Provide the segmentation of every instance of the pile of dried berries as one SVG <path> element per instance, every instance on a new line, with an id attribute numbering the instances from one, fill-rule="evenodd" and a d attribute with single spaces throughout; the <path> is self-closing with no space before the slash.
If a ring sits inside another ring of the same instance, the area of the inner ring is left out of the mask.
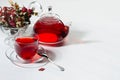
<path id="1" fill-rule="evenodd" d="M 30 19 L 32 15 L 37 15 L 37 12 L 34 12 L 34 7 L 33 9 L 29 9 L 23 6 L 24 7 L 18 7 L 20 6 L 16 3 L 15 3 L 11 0 L 9 0 L 9 1 L 11 5 L 11 7 L 0 7 L 0 25 L 4 26 L 5 27 L 15 28 L 18 27 L 16 28 L 23 27 L 27 24 L 30 24 Z"/>

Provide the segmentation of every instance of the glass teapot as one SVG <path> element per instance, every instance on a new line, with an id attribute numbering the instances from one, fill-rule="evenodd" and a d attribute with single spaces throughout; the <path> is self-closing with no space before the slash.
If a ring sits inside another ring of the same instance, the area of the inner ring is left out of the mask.
<path id="1" fill-rule="evenodd" d="M 48 8 L 48 12 L 41 15 L 40 17 L 34 25 L 33 28 L 35 35 L 39 40 L 39 43 L 44 44 L 45 44 L 49 45 L 62 43 L 67 35 L 68 35 L 70 23 L 69 25 L 64 24 L 62 20 L 60 19 L 59 15 L 52 12 L 52 8 L 50 5 Z"/>

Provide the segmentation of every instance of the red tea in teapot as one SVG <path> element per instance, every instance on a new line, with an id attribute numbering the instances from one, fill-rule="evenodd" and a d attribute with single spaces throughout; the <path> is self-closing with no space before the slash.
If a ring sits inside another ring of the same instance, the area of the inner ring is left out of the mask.
<path id="1" fill-rule="evenodd" d="M 35 24 L 34 27 L 34 31 L 40 42 L 47 43 L 55 43 L 61 41 L 67 36 L 69 29 L 69 27 L 64 25 L 62 21 L 58 18 L 53 16 L 43 16 L 45 17 L 41 17 Z"/>

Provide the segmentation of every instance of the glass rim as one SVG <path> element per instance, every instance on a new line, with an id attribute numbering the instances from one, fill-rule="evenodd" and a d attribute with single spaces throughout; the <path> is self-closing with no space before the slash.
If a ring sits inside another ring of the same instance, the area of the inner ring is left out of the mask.
<path id="1" fill-rule="evenodd" d="M 16 37 L 15 39 L 15 45 L 16 43 L 19 44 L 19 43 L 22 44 L 33 44 L 37 42 L 39 46 L 39 42 L 37 38 L 32 36 L 19 36 L 21 37 Z M 30 38 L 36 40 L 32 42 L 22 42 L 18 41 L 17 43 L 16 39 L 18 39 L 19 38 Z"/>

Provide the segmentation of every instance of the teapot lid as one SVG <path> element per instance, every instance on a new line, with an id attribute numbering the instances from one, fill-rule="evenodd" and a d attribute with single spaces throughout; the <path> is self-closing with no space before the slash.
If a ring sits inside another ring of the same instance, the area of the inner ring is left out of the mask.
<path id="1" fill-rule="evenodd" d="M 53 12 L 52 7 L 53 6 L 48 6 L 47 11 L 48 12 L 44 12 L 41 16 L 41 18 L 46 16 L 51 17 L 57 18 L 60 19 L 60 16 L 57 14 Z"/>
<path id="2" fill-rule="evenodd" d="M 52 11 L 52 6 L 48 6 L 48 10 L 49 12 Z"/>

